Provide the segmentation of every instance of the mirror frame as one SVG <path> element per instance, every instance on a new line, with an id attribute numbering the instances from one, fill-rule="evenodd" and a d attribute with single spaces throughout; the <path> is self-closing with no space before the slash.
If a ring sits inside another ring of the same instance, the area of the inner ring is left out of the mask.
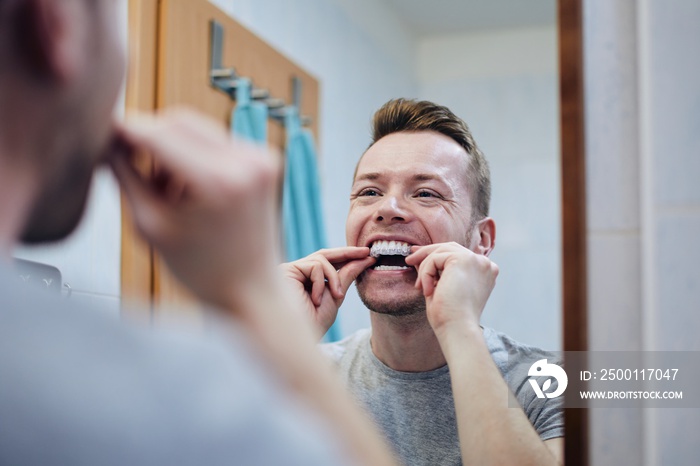
<path id="1" fill-rule="evenodd" d="M 583 32 L 583 0 L 557 0 L 558 25 L 560 96 L 562 209 L 562 283 L 563 351 L 588 351 L 587 284 L 586 186 L 585 153 L 585 122 Z M 588 412 L 586 408 L 567 408 L 565 412 L 565 466 L 585 466 L 589 464 Z M 580 388 L 580 381 L 571 380 L 569 388 L 575 394 Z"/>

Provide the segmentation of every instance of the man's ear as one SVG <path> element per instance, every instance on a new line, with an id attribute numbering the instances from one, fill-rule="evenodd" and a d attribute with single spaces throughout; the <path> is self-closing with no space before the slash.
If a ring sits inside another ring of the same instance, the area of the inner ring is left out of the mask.
<path id="1" fill-rule="evenodd" d="M 85 11 L 79 0 L 24 0 L 19 7 L 16 32 L 17 30 L 16 42 L 20 48 L 19 52 L 30 72 L 40 78 L 54 80 L 61 84 L 68 82 L 75 76 L 86 59 L 84 45 L 80 42 L 85 33 L 85 26 L 80 20 L 85 19 Z"/>
<path id="2" fill-rule="evenodd" d="M 491 217 L 486 217 L 477 223 L 476 227 L 478 236 L 478 242 L 474 250 L 476 252 L 484 255 L 489 256 L 495 246 L 496 232 L 496 227 L 495 222 Z"/>

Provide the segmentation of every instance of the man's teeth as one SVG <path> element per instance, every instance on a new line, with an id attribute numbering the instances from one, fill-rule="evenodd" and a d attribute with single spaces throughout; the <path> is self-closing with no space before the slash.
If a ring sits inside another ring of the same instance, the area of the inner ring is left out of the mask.
<path id="1" fill-rule="evenodd" d="M 381 271 L 406 270 L 410 268 L 406 266 L 394 266 L 384 265 L 381 265 L 374 267 L 374 270 Z"/>
<path id="2" fill-rule="evenodd" d="M 373 257 L 377 257 L 381 255 L 396 255 L 409 256 L 411 246 L 407 243 L 399 241 L 391 241 L 379 240 L 381 241 L 376 241 L 372 244 L 370 254 Z M 396 269 L 383 269 L 386 270 L 398 270 Z M 384 267 L 391 267 L 389 266 L 381 266 Z"/>

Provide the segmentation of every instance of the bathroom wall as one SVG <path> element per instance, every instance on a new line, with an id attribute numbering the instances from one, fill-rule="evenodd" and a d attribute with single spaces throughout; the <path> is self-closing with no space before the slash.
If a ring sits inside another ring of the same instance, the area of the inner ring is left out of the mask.
<path id="1" fill-rule="evenodd" d="M 101 171 L 94 179 L 89 202 L 84 219 L 76 232 L 63 242 L 46 246 L 20 247 L 14 253 L 15 257 L 36 261 L 56 266 L 61 270 L 63 282 L 71 287 L 71 301 L 83 302 L 92 307 L 111 314 L 115 317 L 119 316 L 121 290 L 120 277 L 121 215 L 119 193 L 116 182 L 109 172 Z M 115 20 L 121 25 L 122 37 L 126 50 L 128 1 L 123 1 L 120 6 L 119 15 Z M 123 91 L 115 109 L 118 114 L 124 114 Z"/>
<path id="2" fill-rule="evenodd" d="M 491 258 L 501 267 L 497 284 L 484 312 L 482 322 L 519 340 L 553 350 L 561 349 L 561 222 L 559 142 L 559 103 L 556 27 L 552 26 L 487 30 L 464 34 L 425 37 L 419 41 L 417 62 L 420 97 L 446 105 L 468 123 L 477 143 L 489 161 L 492 175 L 492 205 L 490 214 L 497 224 L 496 246 Z"/>
<path id="3" fill-rule="evenodd" d="M 700 246 L 700 93 L 700 59 L 693 46 L 700 42 L 700 3 L 689 0 L 672 0 L 667 2 L 587 0 L 584 4 L 584 32 L 586 124 L 589 290 L 589 332 L 591 350 L 699 351 L 700 347 L 696 329 L 700 328 Z M 699 409 L 590 410 L 591 464 L 695 465 L 700 452 L 697 436 L 700 426 Z"/>

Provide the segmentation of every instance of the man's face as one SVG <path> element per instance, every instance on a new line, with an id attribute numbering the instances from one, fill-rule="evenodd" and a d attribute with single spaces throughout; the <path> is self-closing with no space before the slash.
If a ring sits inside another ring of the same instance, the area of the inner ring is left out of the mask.
<path id="1" fill-rule="evenodd" d="M 359 163 L 351 194 L 351 204 L 346 226 L 347 245 L 372 247 L 377 241 L 396 241 L 395 250 L 407 245 L 423 245 L 453 241 L 471 249 L 475 240 L 471 223 L 471 198 L 467 179 L 468 157 L 466 150 L 450 138 L 434 131 L 392 133 L 376 142 L 364 155 Z M 376 312 L 395 315 L 411 315 L 425 310 L 425 301 L 421 291 L 413 287 L 417 277 L 415 268 L 406 266 L 402 255 L 379 257 L 377 264 L 363 273 L 356 282 L 359 294 L 366 306 Z"/>
<path id="2" fill-rule="evenodd" d="M 82 216 L 94 170 L 105 159 L 112 136 L 114 106 L 124 73 L 124 51 L 116 19 L 119 0 L 85 0 L 63 4 L 68 8 L 72 8 L 69 15 L 63 15 L 72 23 L 66 26 L 75 32 L 70 46 L 78 48 L 82 60 L 74 62 L 70 77 L 51 88 L 51 93 L 55 95 L 52 122 L 40 136 L 46 143 L 38 162 L 41 167 L 42 189 L 25 226 L 21 240 L 30 243 L 57 240 L 69 235 L 77 225 Z"/>

